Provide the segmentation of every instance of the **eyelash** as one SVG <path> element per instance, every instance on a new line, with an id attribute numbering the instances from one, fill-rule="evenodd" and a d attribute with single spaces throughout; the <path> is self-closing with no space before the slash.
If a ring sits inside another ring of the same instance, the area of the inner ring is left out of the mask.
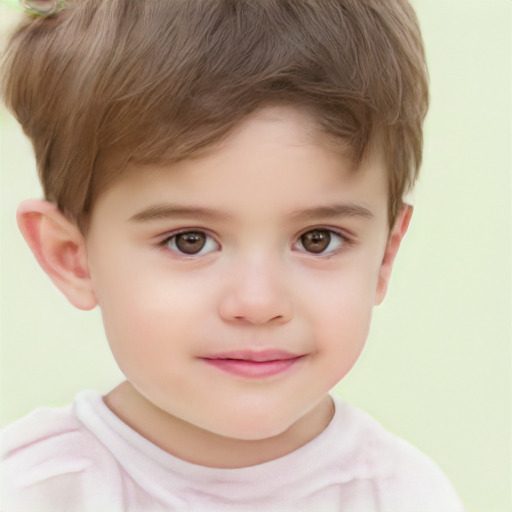
<path id="1" fill-rule="evenodd" d="M 221 247 L 219 243 L 215 241 L 214 237 L 206 231 L 201 229 L 195 229 L 186 229 L 174 232 L 168 236 L 157 245 L 176 254 L 183 258 L 193 259 L 205 255 L 201 254 L 206 246 L 213 241 L 219 249 Z M 204 246 L 196 253 L 187 254 L 179 250 L 176 244 L 176 240 L 178 236 L 187 234 L 198 234 L 206 236 L 206 242 Z M 173 248 L 168 245 L 173 242 L 174 248 Z M 212 251 L 208 251 L 207 254 Z"/>
<path id="2" fill-rule="evenodd" d="M 328 227 L 319 226 L 319 227 L 310 228 L 299 235 L 292 246 L 294 250 L 299 243 L 303 248 L 297 250 L 303 252 L 309 256 L 328 258 L 341 252 L 351 246 L 356 242 L 346 234 Z M 195 229 L 186 229 L 172 233 L 158 244 L 161 247 L 176 254 L 180 257 L 185 258 L 192 259 L 203 256 L 214 251 L 208 246 L 213 242 L 217 247 L 217 251 L 221 246 L 210 233 L 202 229 Z M 338 247 L 328 252 L 324 251 L 316 253 L 312 251 L 307 251 L 304 246 L 303 241 L 303 237 L 308 234 L 313 232 L 326 233 L 329 235 L 329 245 L 331 245 L 333 236 L 338 239 Z M 188 254 L 179 250 L 176 244 L 177 237 L 186 234 L 195 234 L 204 235 L 206 239 L 205 245 L 196 253 Z M 204 253 L 204 247 L 208 247 L 207 253 Z M 170 248 L 170 242 L 174 246 Z"/>
<path id="3" fill-rule="evenodd" d="M 303 252 L 309 256 L 320 258 L 328 258 L 334 256 L 347 249 L 355 243 L 355 241 L 343 232 L 328 227 L 320 226 L 318 227 L 310 228 L 299 235 L 296 242 L 293 244 L 293 248 L 298 244 L 302 245 Z M 332 249 L 328 252 L 324 251 L 316 253 L 305 249 L 302 238 L 306 235 L 313 232 L 326 233 L 330 236 L 328 248 L 331 244 L 333 236 L 338 239 L 338 247 Z"/>

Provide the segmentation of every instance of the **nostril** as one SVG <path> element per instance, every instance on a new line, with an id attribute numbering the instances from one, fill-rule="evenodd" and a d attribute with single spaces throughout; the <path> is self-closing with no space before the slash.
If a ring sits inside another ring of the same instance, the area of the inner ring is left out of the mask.
<path id="1" fill-rule="evenodd" d="M 292 294 L 288 287 L 272 277 L 267 268 L 260 271 L 246 272 L 226 284 L 217 306 L 219 314 L 224 321 L 233 322 L 240 324 L 265 325 L 270 323 L 274 324 L 283 323 L 289 321 L 293 315 L 293 305 Z"/>
<path id="2" fill-rule="evenodd" d="M 237 315 L 232 317 L 233 320 L 240 323 L 245 323 L 255 325 L 266 325 L 272 323 L 286 322 L 285 315 L 280 314 L 273 316 L 267 315 L 263 312 L 247 312 L 247 315 Z"/>

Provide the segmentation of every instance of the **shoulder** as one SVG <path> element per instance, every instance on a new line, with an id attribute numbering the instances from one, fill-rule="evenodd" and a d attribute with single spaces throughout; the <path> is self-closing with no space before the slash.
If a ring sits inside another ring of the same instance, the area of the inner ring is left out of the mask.
<path id="1" fill-rule="evenodd" d="M 115 459 L 81 423 L 75 416 L 72 406 L 61 408 L 39 408 L 23 418 L 2 429 L 2 480 L 4 505 L 8 511 L 47 510 L 78 510 L 75 506 L 77 502 L 87 502 L 80 497 L 92 489 L 101 502 L 101 491 L 109 477 L 117 473 Z"/>
<path id="2" fill-rule="evenodd" d="M 342 409 L 344 419 L 353 439 L 353 458 L 356 478 L 371 481 L 382 510 L 392 512 L 409 512 L 415 510 L 422 512 L 463 512 L 464 508 L 456 492 L 447 477 L 435 462 L 413 445 L 389 431 L 368 414 L 348 404 L 341 401 L 339 405 Z"/>

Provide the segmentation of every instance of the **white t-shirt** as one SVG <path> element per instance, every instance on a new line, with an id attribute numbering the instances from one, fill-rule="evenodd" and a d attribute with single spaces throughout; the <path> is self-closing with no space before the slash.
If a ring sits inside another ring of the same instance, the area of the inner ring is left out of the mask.
<path id="1" fill-rule="evenodd" d="M 59 409 L 41 408 L 4 429 L 2 447 L 4 453 L 3 512 L 160 512 L 164 511 L 275 512 L 281 511 L 358 512 L 462 512 L 463 507 L 447 478 L 433 462 L 415 448 L 386 430 L 368 415 L 335 397 L 335 415 L 326 429 L 318 436 L 294 452 L 272 461 L 242 469 L 224 469 L 205 467 L 186 462 L 162 450 L 129 427 L 106 406 L 100 394 L 89 390 L 78 394 L 73 405 Z"/>

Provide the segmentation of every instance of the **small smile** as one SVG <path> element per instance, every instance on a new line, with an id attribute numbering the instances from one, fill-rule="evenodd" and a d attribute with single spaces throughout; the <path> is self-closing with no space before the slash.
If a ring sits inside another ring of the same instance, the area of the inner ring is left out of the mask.
<path id="1" fill-rule="evenodd" d="M 208 364 L 228 373 L 247 378 L 263 378 L 268 377 L 282 373 L 290 369 L 305 357 L 305 355 L 296 354 L 281 350 L 276 350 L 275 349 L 260 351 L 237 351 L 215 354 L 201 358 Z"/>

